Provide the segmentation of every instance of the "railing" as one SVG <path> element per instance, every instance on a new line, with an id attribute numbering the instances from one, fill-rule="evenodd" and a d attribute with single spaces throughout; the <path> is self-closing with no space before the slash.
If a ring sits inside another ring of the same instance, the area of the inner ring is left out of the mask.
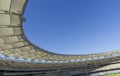
<path id="1" fill-rule="evenodd" d="M 0 59 L 2 60 L 6 60 L 11 61 L 20 62 L 33 63 L 52 63 L 50 64 L 55 63 L 63 63 L 76 62 L 82 62 L 91 61 L 98 60 L 111 58 L 120 56 L 120 53 L 112 54 L 115 52 L 110 52 L 112 53 L 108 52 L 108 54 L 103 55 L 101 54 L 103 56 L 98 56 L 100 57 L 96 56 L 99 55 L 98 53 L 95 57 L 95 55 L 90 56 L 92 57 L 79 59 L 66 60 L 62 61 L 64 60 L 46 60 L 42 59 L 42 60 L 37 59 L 33 60 L 29 58 L 25 58 L 27 59 L 21 57 L 17 58 L 13 56 L 8 56 L 1 54 L 0 55 Z M 118 52 L 118 51 L 117 50 L 117 52 Z M 104 53 L 103 52 L 103 54 L 104 54 Z"/>

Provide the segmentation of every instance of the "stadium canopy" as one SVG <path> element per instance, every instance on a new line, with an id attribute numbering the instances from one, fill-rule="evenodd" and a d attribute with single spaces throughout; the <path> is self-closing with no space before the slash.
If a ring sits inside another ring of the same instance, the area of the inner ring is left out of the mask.
<path id="1" fill-rule="evenodd" d="M 41 69 L 57 68 L 72 68 L 89 65 L 95 65 L 99 64 L 108 63 L 112 61 L 116 61 L 119 60 L 120 54 L 120 50 L 108 52 L 95 54 L 77 55 L 72 55 L 60 54 L 47 51 L 41 48 L 37 47 L 34 45 L 29 41 L 27 39 L 24 34 L 22 26 L 22 22 L 26 19 L 23 17 L 24 13 L 25 7 L 28 1 L 29 0 L 0 0 L 0 64 L 4 66 L 1 67 L 8 68 L 25 68 L 25 67 L 34 69 L 38 68 Z"/>

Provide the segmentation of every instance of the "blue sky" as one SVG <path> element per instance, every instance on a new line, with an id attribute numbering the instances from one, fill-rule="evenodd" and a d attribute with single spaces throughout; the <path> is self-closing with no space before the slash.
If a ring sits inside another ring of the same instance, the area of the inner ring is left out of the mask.
<path id="1" fill-rule="evenodd" d="M 120 0 L 29 0 L 29 2 L 26 9 L 25 14 L 24 14 L 27 20 L 23 25 L 24 25 L 24 30 L 27 37 L 32 43 L 49 51 L 58 53 L 67 54 L 79 54 L 98 53 L 103 52 L 116 50 L 120 49 Z"/>

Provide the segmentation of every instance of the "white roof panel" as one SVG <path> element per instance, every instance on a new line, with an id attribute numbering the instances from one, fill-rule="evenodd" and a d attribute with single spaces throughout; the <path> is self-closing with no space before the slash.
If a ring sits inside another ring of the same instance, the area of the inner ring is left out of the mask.
<path id="1" fill-rule="evenodd" d="M 23 6 L 25 2 L 25 0 L 12 0 L 11 5 L 10 12 L 11 12 L 20 13 L 18 14 L 22 13 L 23 9 Z"/>
<path id="2" fill-rule="evenodd" d="M 0 0 L 0 10 L 7 11 L 9 11 L 11 0 Z"/>
<path id="3" fill-rule="evenodd" d="M 5 14 L 0 14 L 0 25 L 10 25 L 10 16 Z"/>

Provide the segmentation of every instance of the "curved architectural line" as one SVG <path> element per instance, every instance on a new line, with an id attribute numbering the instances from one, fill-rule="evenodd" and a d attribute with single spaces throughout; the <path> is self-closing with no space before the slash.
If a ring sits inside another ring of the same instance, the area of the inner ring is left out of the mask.
<path id="1" fill-rule="evenodd" d="M 70 55 L 54 53 L 50 52 L 35 46 L 31 42 L 27 40 L 24 34 L 22 27 L 22 22 L 25 20 L 23 16 L 25 7 L 28 1 L 29 0 L 0 0 L 0 64 L 2 65 L 1 69 L 3 67 L 7 69 L 38 69 L 42 70 L 47 69 L 51 69 L 74 68 L 86 66 L 90 65 L 92 66 L 96 65 L 94 66 L 105 64 L 110 64 L 111 62 L 115 62 L 120 60 L 120 50 L 108 52 L 95 54 L 77 55 Z"/>

